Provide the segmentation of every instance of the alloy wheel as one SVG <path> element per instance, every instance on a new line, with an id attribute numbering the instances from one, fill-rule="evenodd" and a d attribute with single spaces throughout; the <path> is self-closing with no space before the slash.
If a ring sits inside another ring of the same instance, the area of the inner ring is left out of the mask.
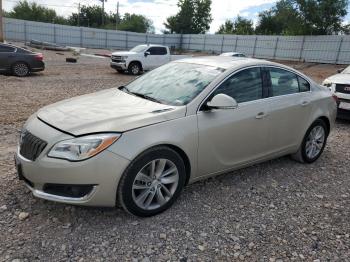
<path id="1" fill-rule="evenodd" d="M 29 70 L 28 66 L 24 63 L 16 63 L 13 67 L 13 71 L 15 75 L 20 76 L 24 76 L 28 75 L 29 71 Z"/>
<path id="2" fill-rule="evenodd" d="M 153 210 L 161 207 L 169 201 L 173 196 L 178 186 L 179 180 L 179 172 L 175 164 L 171 161 L 167 159 L 157 159 L 152 161 L 147 164 L 139 171 L 134 180 L 132 188 L 132 196 L 133 200 L 138 207 L 144 210 Z"/>
<path id="3" fill-rule="evenodd" d="M 308 137 L 307 138 L 305 148 L 306 154 L 308 158 L 312 159 L 318 156 L 322 150 L 323 147 L 325 142 L 326 134 L 324 129 L 322 126 L 316 125 L 310 132 Z"/>

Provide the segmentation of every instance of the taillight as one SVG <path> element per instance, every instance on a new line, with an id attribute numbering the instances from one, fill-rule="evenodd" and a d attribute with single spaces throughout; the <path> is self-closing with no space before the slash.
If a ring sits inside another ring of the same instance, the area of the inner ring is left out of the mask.
<path id="1" fill-rule="evenodd" d="M 35 60 L 39 61 L 43 61 L 43 54 L 41 53 L 39 53 L 35 55 Z"/>
<path id="2" fill-rule="evenodd" d="M 339 102 L 339 100 L 337 96 L 333 94 L 332 96 L 336 103 L 338 104 Z"/>

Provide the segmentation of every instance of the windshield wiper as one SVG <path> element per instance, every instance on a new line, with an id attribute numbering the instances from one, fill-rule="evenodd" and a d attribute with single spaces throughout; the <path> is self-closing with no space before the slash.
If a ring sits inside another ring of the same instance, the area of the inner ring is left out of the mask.
<path id="1" fill-rule="evenodd" d="M 117 89 L 121 90 L 125 91 L 125 92 L 142 98 L 148 100 L 162 104 L 164 104 L 159 100 L 157 99 L 147 95 L 148 94 L 144 94 L 136 92 L 131 91 L 125 86 L 121 86 Z"/>

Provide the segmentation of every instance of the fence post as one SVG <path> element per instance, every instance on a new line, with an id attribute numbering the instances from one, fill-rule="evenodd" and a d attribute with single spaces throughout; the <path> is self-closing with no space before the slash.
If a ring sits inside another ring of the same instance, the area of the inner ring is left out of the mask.
<path id="1" fill-rule="evenodd" d="M 302 41 L 302 43 L 299 56 L 299 61 L 302 61 L 302 57 L 304 49 L 305 40 L 306 36 L 304 34 Z"/>
<path id="2" fill-rule="evenodd" d="M 189 34 L 188 45 L 188 50 L 187 48 L 188 52 L 190 50 L 191 40 L 191 36 L 193 35 Z"/>
<path id="3" fill-rule="evenodd" d="M 146 44 L 148 44 L 148 34 L 146 32 Z"/>
<path id="4" fill-rule="evenodd" d="M 53 32 L 54 39 L 54 43 L 58 43 L 56 41 L 56 23 L 55 25 L 54 23 L 53 28 L 54 34 Z"/>
<path id="5" fill-rule="evenodd" d="M 83 27 L 80 27 L 80 47 L 83 47 Z"/>
<path id="6" fill-rule="evenodd" d="M 124 33 L 126 34 L 126 44 L 125 49 L 128 50 L 128 32 Z"/>
<path id="7" fill-rule="evenodd" d="M 257 42 L 258 37 L 256 36 L 254 43 L 253 53 L 253 57 L 255 57 L 256 48 Z"/>
<path id="8" fill-rule="evenodd" d="M 26 44 L 27 41 L 27 22 L 24 22 L 24 38 Z"/>
<path id="9" fill-rule="evenodd" d="M 108 35 L 108 33 L 106 29 L 105 36 L 105 48 L 107 49 Z"/>
<path id="10" fill-rule="evenodd" d="M 235 51 L 236 53 L 237 49 L 238 37 L 239 36 L 236 36 L 235 47 L 233 51 Z"/>
<path id="11" fill-rule="evenodd" d="M 162 39 L 163 37 L 162 41 L 162 45 L 165 45 L 165 34 L 163 34 Z"/>
<path id="12" fill-rule="evenodd" d="M 277 58 L 276 57 L 277 50 L 279 39 L 278 35 L 275 42 L 274 54 L 273 55 L 273 59 Z"/>
<path id="13" fill-rule="evenodd" d="M 225 36 L 224 34 L 222 38 L 221 49 L 221 54 L 223 52 L 224 40 L 225 40 Z"/>
<path id="14" fill-rule="evenodd" d="M 206 47 L 206 34 L 204 34 L 204 38 L 203 42 L 204 40 L 203 47 L 203 51 L 205 51 Z"/>
<path id="15" fill-rule="evenodd" d="M 338 64 L 339 60 L 340 53 L 341 51 L 344 38 L 342 35 L 341 37 L 338 50 L 335 62 L 335 64 Z"/>

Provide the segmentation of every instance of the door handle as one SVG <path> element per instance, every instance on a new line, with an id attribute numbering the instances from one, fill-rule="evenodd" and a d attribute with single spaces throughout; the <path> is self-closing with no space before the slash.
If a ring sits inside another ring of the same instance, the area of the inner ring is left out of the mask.
<path id="1" fill-rule="evenodd" d="M 301 106 L 306 106 L 310 104 L 310 101 L 303 101 L 301 104 Z"/>
<path id="2" fill-rule="evenodd" d="M 256 116 L 255 118 L 258 119 L 262 119 L 268 115 L 264 112 L 259 112 Z"/>

